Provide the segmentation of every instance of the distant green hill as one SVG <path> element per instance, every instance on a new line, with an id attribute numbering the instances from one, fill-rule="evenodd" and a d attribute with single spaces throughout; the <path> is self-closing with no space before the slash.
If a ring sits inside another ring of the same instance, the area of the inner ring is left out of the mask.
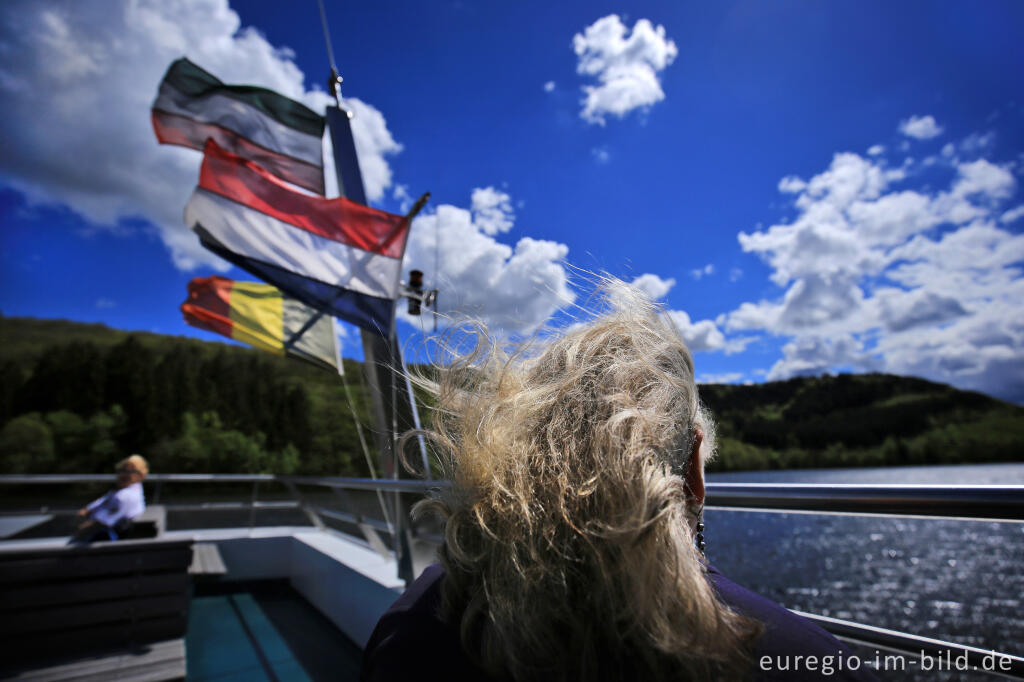
<path id="1" fill-rule="evenodd" d="M 0 473 L 106 471 L 115 459 L 136 450 L 149 456 L 155 470 L 189 472 L 260 472 L 368 476 L 343 384 L 335 374 L 297 361 L 237 346 L 66 321 L 0 317 Z M 1024 447 L 1024 409 L 986 396 L 919 379 L 876 374 L 800 378 L 756 385 L 703 385 L 700 395 L 718 419 L 719 453 L 712 470 L 1020 461 Z M 365 426 L 371 422 L 359 362 L 344 361 L 357 415 Z"/>
<path id="2" fill-rule="evenodd" d="M 745 386 L 703 385 L 700 395 L 718 420 L 720 461 L 711 468 L 720 470 L 1019 461 L 1024 457 L 1024 408 L 978 393 L 965 391 L 921 379 L 881 374 L 842 374 Z"/>
<path id="3" fill-rule="evenodd" d="M 151 458 L 154 470 L 192 472 L 261 472 L 369 476 L 340 378 L 335 374 L 302 362 L 235 345 L 141 332 L 127 332 L 96 324 L 41 319 L 0 317 L 0 473 L 107 471 L 116 457 L 138 450 Z M 369 425 L 366 394 L 362 386 L 360 362 L 344 360 L 354 406 L 364 425 Z"/>

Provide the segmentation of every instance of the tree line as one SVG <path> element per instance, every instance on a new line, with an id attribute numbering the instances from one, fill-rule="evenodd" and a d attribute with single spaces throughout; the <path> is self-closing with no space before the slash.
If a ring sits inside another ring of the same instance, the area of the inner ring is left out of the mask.
<path id="1" fill-rule="evenodd" d="M 364 425 L 370 424 L 367 394 L 360 380 L 361 364 L 346 359 L 345 369 L 355 404 L 350 408 L 338 376 L 301 362 L 237 346 L 150 334 L 121 332 L 100 325 L 0 317 L 0 332 L 6 341 L 0 348 L 0 473 L 105 473 L 117 459 L 137 451 L 150 459 L 154 472 L 297 473 L 316 475 L 367 476 L 370 472 L 361 454 L 352 407 Z M 1024 408 L 921 379 L 878 374 L 805 377 L 754 385 L 702 385 L 699 392 L 718 422 L 719 457 L 710 465 L 713 471 L 783 468 L 1019 461 L 1024 441 Z"/>
<path id="2" fill-rule="evenodd" d="M 720 457 L 710 468 L 718 471 L 791 468 L 881 466 L 1019 461 L 1024 443 L 1024 409 L 975 392 L 964 391 L 918 378 L 871 373 L 798 378 L 756 385 L 714 385 L 701 387 L 701 396 L 718 420 Z"/>
<path id="3" fill-rule="evenodd" d="M 335 448 L 347 444 L 352 434 L 325 426 L 318 435 L 313 424 L 319 420 L 306 385 L 276 358 L 220 344 L 213 352 L 194 343 L 170 343 L 155 347 L 131 335 L 111 347 L 84 340 L 55 345 L 39 353 L 29 368 L 11 359 L 0 366 L 0 461 L 6 473 L 80 472 L 107 471 L 118 457 L 137 451 L 149 457 L 155 470 L 182 472 L 296 472 L 304 464 L 303 472 L 336 474 L 352 462 L 351 452 L 339 458 Z"/>

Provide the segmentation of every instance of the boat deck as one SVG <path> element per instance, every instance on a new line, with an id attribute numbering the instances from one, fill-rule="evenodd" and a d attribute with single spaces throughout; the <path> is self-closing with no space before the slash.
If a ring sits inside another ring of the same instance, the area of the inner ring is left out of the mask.
<path id="1" fill-rule="evenodd" d="M 262 581 L 258 582 L 198 586 L 191 603 L 186 639 L 188 681 L 195 682 L 238 680 L 296 682 L 318 682 L 322 680 L 358 680 L 362 651 L 333 624 L 283 581 Z"/>
<path id="2" fill-rule="evenodd" d="M 310 527 L 227 528 L 161 533 L 162 542 L 187 542 L 204 551 L 192 554 L 192 595 L 188 603 L 188 624 L 184 639 L 69 658 L 54 657 L 43 667 L 37 665 L 6 671 L 19 680 L 73 679 L 77 681 L 114 679 L 153 680 L 179 679 L 186 668 L 189 681 L 255 680 L 309 682 L 358 679 L 364 642 L 381 612 L 399 595 L 402 587 L 393 558 L 383 556 L 359 540 Z M 0 557 L 63 550 L 67 537 L 13 539 L 0 543 Z M 181 666 L 173 670 L 167 666 L 171 657 Z"/>
<path id="3" fill-rule="evenodd" d="M 357 676 L 360 652 L 381 613 L 399 596 L 405 581 L 431 560 L 439 539 L 437 528 L 409 525 L 405 513 L 412 498 L 448 482 L 278 477 L 259 475 L 164 475 L 154 476 L 154 499 L 160 499 L 160 484 L 251 485 L 250 494 L 229 496 L 218 488 L 173 504 L 171 523 L 159 536 L 168 541 L 188 541 L 193 549 L 192 575 L 196 589 L 187 647 L 189 679 L 351 679 Z M 995 617 L 1018 602 L 1003 597 L 1012 568 L 992 572 L 933 552 L 946 536 L 974 557 L 1013 557 L 1024 512 L 1024 485 L 935 485 L 712 483 L 708 485 L 709 511 L 716 515 L 716 564 L 757 588 L 875 656 L 879 651 L 935 660 L 953 650 L 968 659 L 980 676 L 993 652 L 976 646 L 990 640 L 921 635 L 914 602 L 946 607 L 951 590 L 934 588 L 937 579 L 911 569 L 887 581 L 878 573 L 894 562 L 956 568 L 951 574 L 962 583 L 964 575 L 995 576 L 986 580 L 986 594 L 1001 598 L 979 604 L 981 618 Z M 8 517 L 34 514 L 32 528 L 20 528 L 0 544 L 0 554 L 63 546 L 73 510 L 48 507 L 7 512 Z M 743 548 L 760 545 L 787 565 L 780 595 L 742 574 L 749 561 Z M 817 596 L 828 578 L 837 589 L 851 585 L 864 592 L 863 599 L 847 600 L 850 611 L 834 611 L 828 595 L 808 608 L 807 595 Z M 0 483 L 66 485 L 101 481 L 102 476 L 0 476 Z M 891 614 L 868 608 L 880 595 L 884 604 L 902 604 L 911 622 L 903 629 L 878 620 Z M 1024 680 L 1024 657 L 998 652 L 1002 676 Z M 866 573 L 836 583 L 836 562 L 862 568 Z M 829 538 L 843 537 L 842 549 L 853 547 L 857 561 L 838 558 Z M 279 483 L 290 490 L 288 498 L 271 491 L 264 502 L 257 489 Z M 982 620 L 962 620 L 968 636 L 976 633 Z M 1020 639 L 1012 634 L 999 648 L 1017 650 Z M 928 547 L 901 551 L 901 542 L 920 541 Z M 396 505 L 384 509 L 373 496 L 381 492 Z M 281 589 L 303 599 L 288 606 Z M 970 545 L 998 548 L 996 552 L 971 551 Z M 389 510 L 401 534 L 396 535 L 386 517 Z M 823 578 L 809 571 L 818 566 L 829 570 Z M 739 563 L 729 561 L 728 548 L 737 550 Z M 1013 612 L 1008 621 L 1019 622 L 1019 613 Z M 959 534 L 946 533 L 951 523 Z M 982 539 L 979 527 L 991 532 Z M 379 509 L 386 521 L 373 516 Z"/>

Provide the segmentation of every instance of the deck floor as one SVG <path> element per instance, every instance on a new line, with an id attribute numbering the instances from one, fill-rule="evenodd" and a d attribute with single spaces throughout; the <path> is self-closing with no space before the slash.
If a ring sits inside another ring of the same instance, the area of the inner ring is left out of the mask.
<path id="1" fill-rule="evenodd" d="M 186 641 L 188 680 L 192 682 L 243 680 L 278 682 L 318 682 L 322 680 L 358 680 L 362 651 L 328 620 L 283 581 L 204 586 L 198 589 L 191 603 Z"/>

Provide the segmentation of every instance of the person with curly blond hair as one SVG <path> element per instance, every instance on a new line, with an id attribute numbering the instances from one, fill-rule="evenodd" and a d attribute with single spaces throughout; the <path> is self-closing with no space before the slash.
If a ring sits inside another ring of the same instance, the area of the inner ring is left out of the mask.
<path id="1" fill-rule="evenodd" d="M 668 318 L 638 290 L 610 278 L 603 283 L 609 311 L 529 350 L 506 353 L 480 329 L 475 350 L 442 368 L 437 382 L 419 380 L 437 396 L 432 437 L 452 488 L 416 505 L 415 514 L 438 513 L 446 523 L 438 564 L 428 568 L 380 620 L 364 651 L 363 681 L 411 679 L 480 680 L 704 680 L 773 679 L 757 665 L 761 656 L 789 655 L 852 656 L 839 642 L 812 623 L 729 581 L 703 560 L 704 464 L 714 456 L 715 427 L 698 396 L 691 353 Z M 868 673 L 848 672 L 828 679 L 873 679 Z"/>

